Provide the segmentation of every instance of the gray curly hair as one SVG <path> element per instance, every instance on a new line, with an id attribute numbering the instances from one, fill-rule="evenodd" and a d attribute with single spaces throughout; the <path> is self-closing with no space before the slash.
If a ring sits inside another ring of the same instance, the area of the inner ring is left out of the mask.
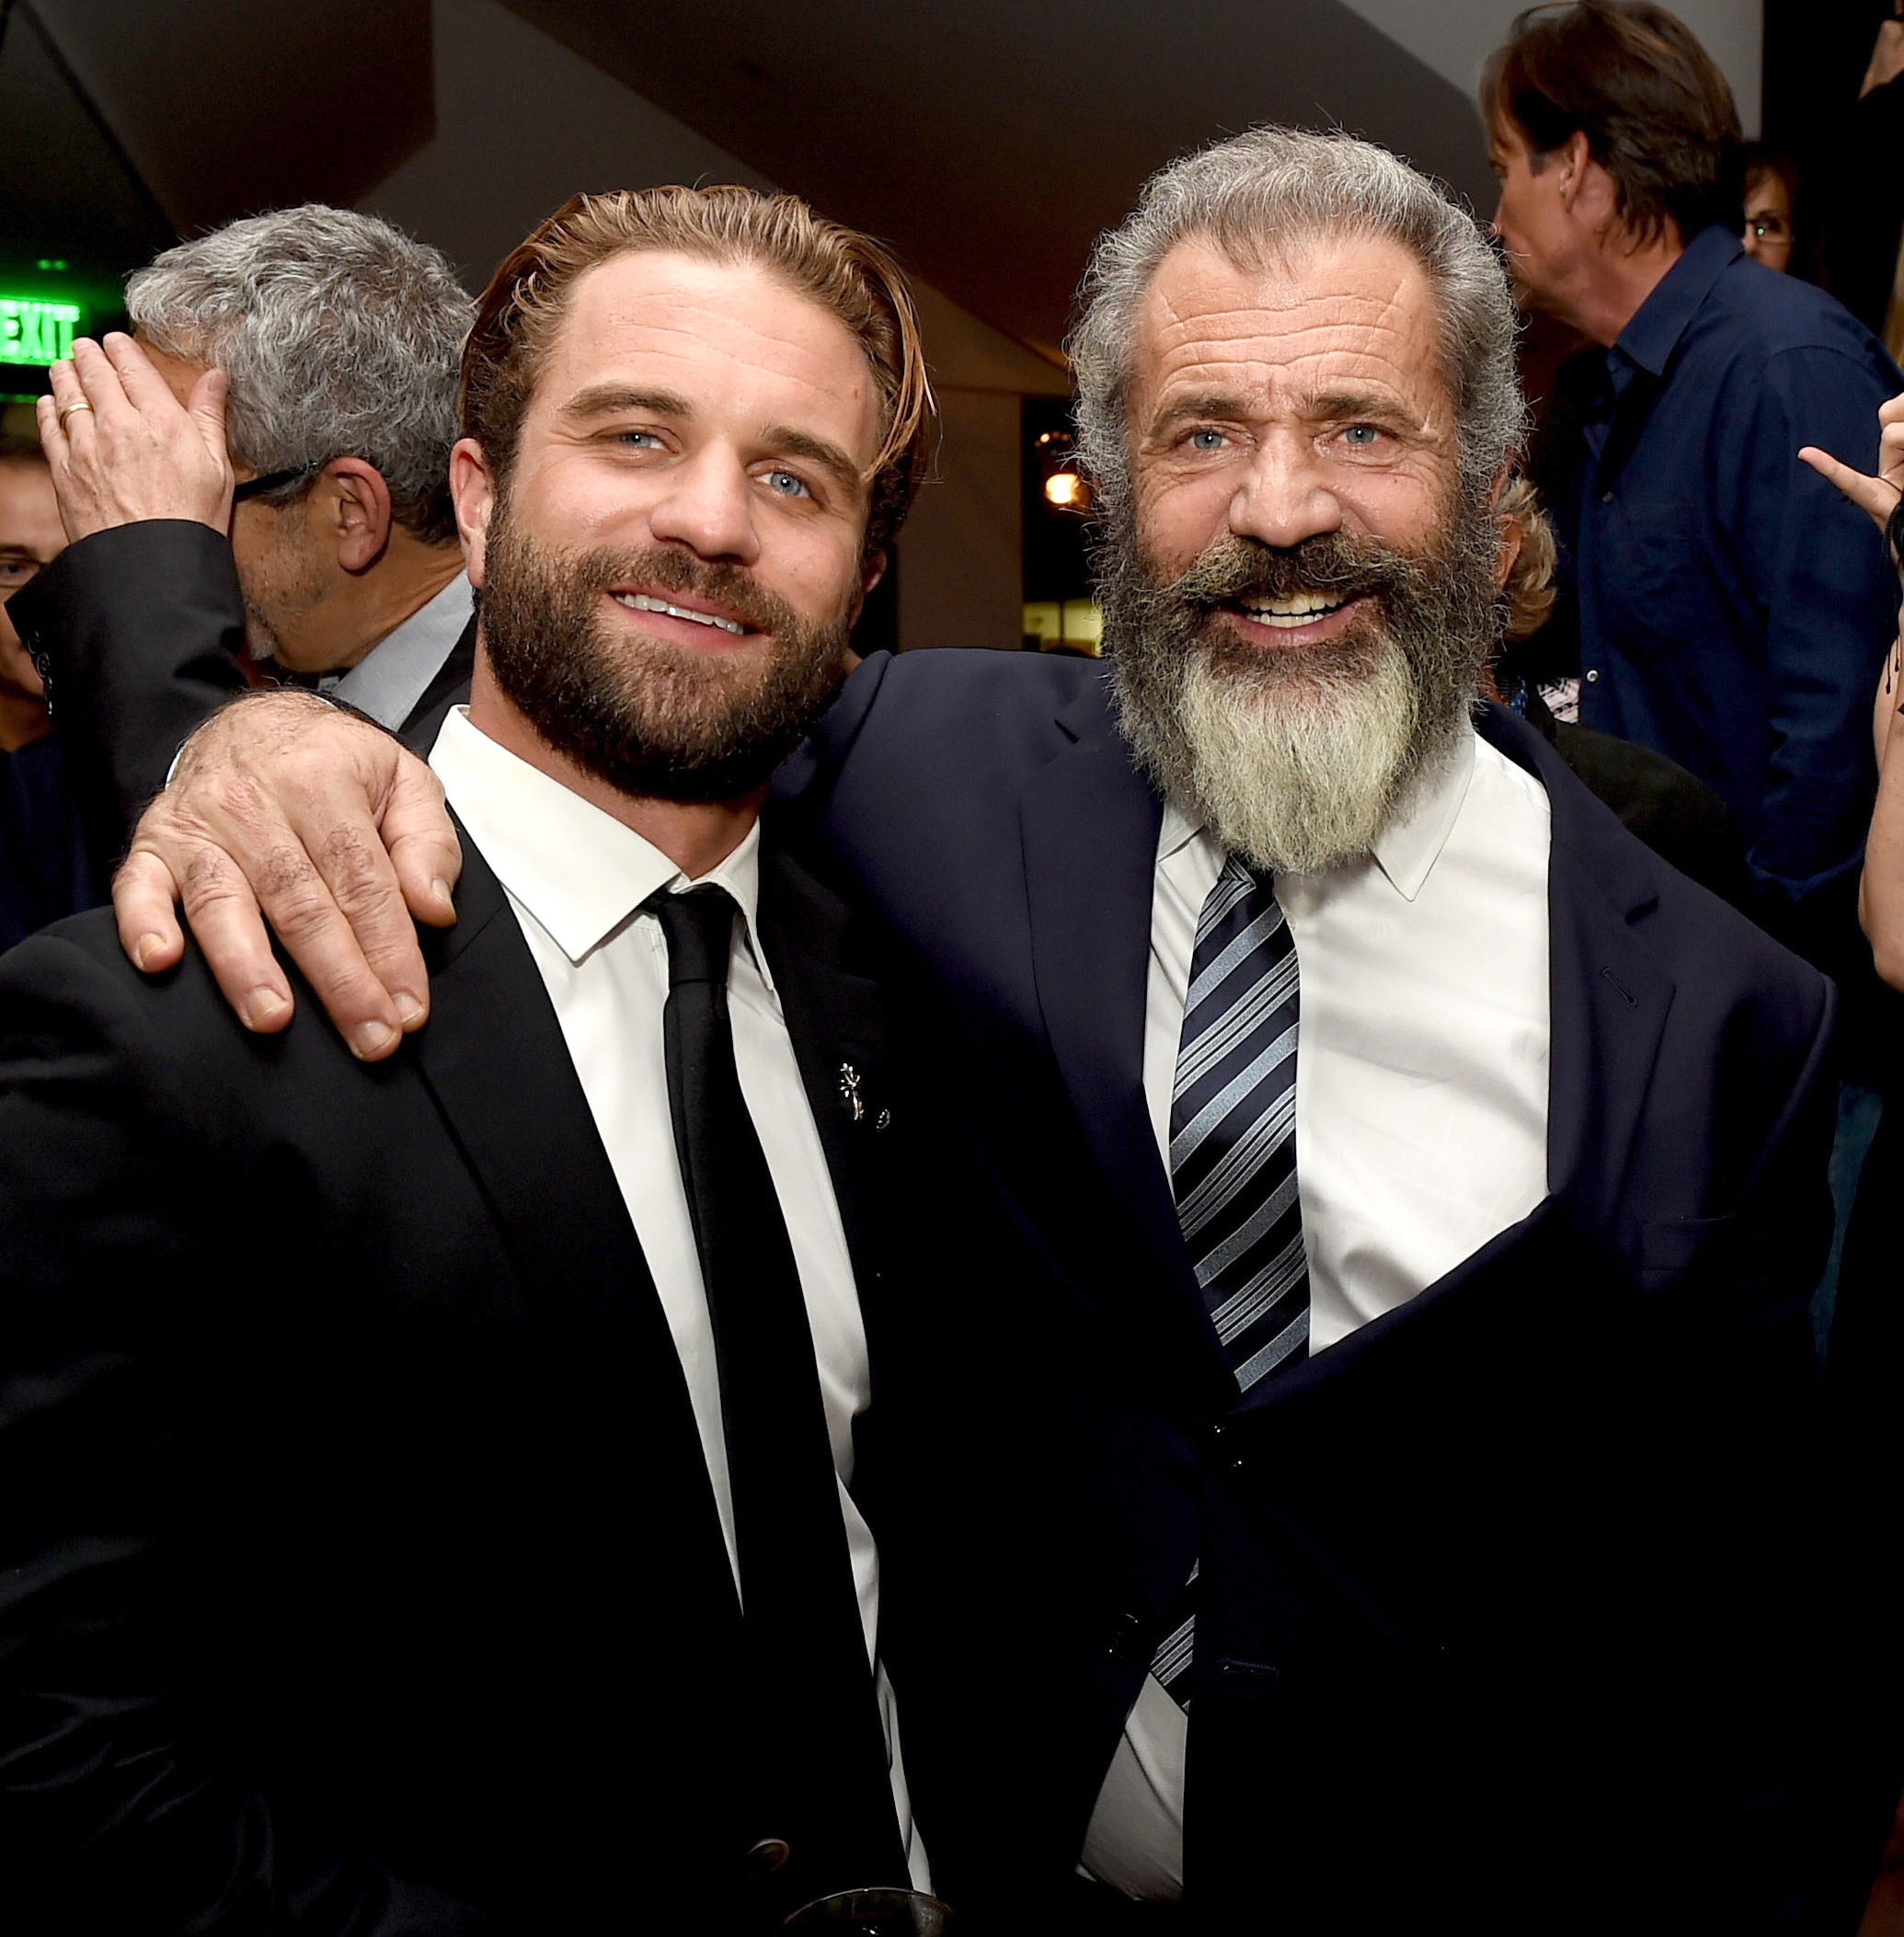
<path id="1" fill-rule="evenodd" d="M 1106 526 L 1113 533 L 1127 527 L 1131 510 L 1128 411 L 1135 332 L 1141 306 L 1163 259 L 1181 242 L 1203 239 L 1245 268 L 1309 236 L 1386 238 L 1401 245 L 1421 263 L 1439 299 L 1443 362 L 1455 403 L 1461 480 L 1468 492 L 1487 491 L 1524 434 L 1524 409 L 1513 361 L 1517 317 L 1505 273 L 1474 217 L 1432 181 L 1379 146 L 1339 134 L 1318 134 L 1266 125 L 1173 162 L 1149 181 L 1132 215 L 1098 241 L 1081 288 L 1079 315 L 1068 346 L 1078 389 L 1079 453 L 1091 474 Z"/>
<path id="2" fill-rule="evenodd" d="M 455 531 L 447 482 L 448 456 L 455 437 L 459 353 L 475 309 L 444 256 L 375 217 L 313 203 L 237 221 L 164 252 L 126 283 L 126 306 L 133 323 L 160 352 L 223 368 L 229 379 L 228 428 L 233 453 L 260 474 L 294 469 L 312 475 L 338 455 L 360 457 L 384 476 L 397 522 L 427 543 L 447 543 Z M 288 503 L 310 486 L 309 476 L 266 496 L 265 502 Z"/>

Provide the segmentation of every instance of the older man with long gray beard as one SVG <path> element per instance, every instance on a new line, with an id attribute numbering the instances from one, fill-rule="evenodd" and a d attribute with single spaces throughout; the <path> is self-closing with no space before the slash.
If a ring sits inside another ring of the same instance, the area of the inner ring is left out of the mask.
<path id="1" fill-rule="evenodd" d="M 904 1201 L 942 1270 L 938 1294 L 884 1314 L 883 1428 L 907 1487 L 879 1533 L 889 1573 L 881 1645 L 908 1707 L 908 1761 L 946 1890 L 981 1928 L 1731 1931 L 1795 1927 L 1832 1908 L 1812 1779 L 1834 1688 L 1805 1646 L 1820 1589 L 1796 1500 L 1813 1360 L 1804 1303 L 1829 1232 L 1829 986 L 1637 844 L 1517 720 L 1476 700 L 1508 551 L 1494 510 L 1521 430 L 1507 284 L 1473 218 L 1396 159 L 1365 143 L 1260 129 L 1173 165 L 1094 258 L 1073 347 L 1083 440 L 1099 487 L 1109 668 L 955 652 L 869 660 L 783 778 L 782 826 L 896 932 L 915 969 L 920 1139 Z M 300 958 L 346 1030 L 426 990 L 394 886 L 286 868 L 286 852 L 346 856 L 374 839 L 365 781 L 406 831 L 394 872 L 419 912 L 456 859 L 419 771 L 352 722 L 283 714 L 268 761 L 246 750 L 250 704 L 211 729 L 145 825 L 119 890 L 122 937 L 153 968 L 177 957 L 176 882 L 229 990 L 282 984 L 259 928 L 210 898 L 244 868 L 276 915 L 302 904 Z M 270 825 L 226 804 L 233 790 L 275 797 Z M 380 980 L 326 895 L 350 900 Z"/>

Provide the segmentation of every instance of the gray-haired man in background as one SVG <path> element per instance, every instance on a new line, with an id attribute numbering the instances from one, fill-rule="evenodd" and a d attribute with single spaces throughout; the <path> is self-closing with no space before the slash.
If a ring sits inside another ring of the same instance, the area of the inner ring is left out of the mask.
<path id="1" fill-rule="evenodd" d="M 72 545 L 13 610 L 22 639 L 48 672 L 96 866 L 104 879 L 142 806 L 163 785 L 174 751 L 199 721 L 247 682 L 247 660 L 319 684 L 427 749 L 451 698 L 466 689 L 474 651 L 472 601 L 447 493 L 447 456 L 455 433 L 457 361 L 473 307 L 444 257 L 376 218 L 312 203 L 240 221 L 166 251 L 128 281 L 125 302 L 137 334 L 79 342 L 40 407 L 40 427 Z M 178 436 L 183 418 L 201 434 Z"/>

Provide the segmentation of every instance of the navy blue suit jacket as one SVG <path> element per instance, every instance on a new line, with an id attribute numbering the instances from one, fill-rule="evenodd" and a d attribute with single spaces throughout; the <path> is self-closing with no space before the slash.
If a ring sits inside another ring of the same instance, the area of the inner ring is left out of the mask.
<path id="1" fill-rule="evenodd" d="M 867 662 L 786 775 L 780 806 L 842 883 L 884 915 L 910 960 L 937 1185 L 912 1211 L 938 1285 L 884 1348 L 879 1404 L 905 1448 L 909 1503 L 882 1525 L 888 1629 L 920 1817 L 949 1896 L 1030 1928 L 1068 1874 L 1122 1723 L 1194 1554 L 1203 1565 L 1187 1807 L 1187 1902 L 1217 1928 L 1272 1903 L 1284 1929 L 1383 1928 L 1458 1915 L 1470 1929 L 1789 1927 L 1807 1911 L 1810 1781 L 1795 1627 L 1813 1583 L 1795 1489 L 1814 1373 L 1806 1305 L 1829 1233 L 1830 985 L 1642 847 L 1521 722 L 1490 708 L 1480 730 L 1546 786 L 1552 805 L 1550 1200 L 1439 1285 L 1255 1394 L 1242 1413 L 1189 1268 L 1141 1087 L 1150 915 L 1160 803 L 1115 729 L 1101 669 L 1074 661 L 944 651 Z"/>

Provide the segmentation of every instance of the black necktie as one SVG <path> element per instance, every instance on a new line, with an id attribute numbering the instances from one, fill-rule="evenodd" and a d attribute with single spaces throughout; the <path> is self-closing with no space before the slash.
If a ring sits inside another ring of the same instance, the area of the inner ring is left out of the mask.
<path id="1" fill-rule="evenodd" d="M 674 1133 L 716 1344 L 746 1636 L 757 1717 L 759 1836 L 786 1843 L 790 1853 L 776 1883 L 796 1904 L 842 1889 L 908 1881 L 893 1806 L 886 1744 L 864 1636 L 804 1297 L 780 1205 L 738 1080 L 728 1003 L 728 972 L 737 906 L 723 888 L 705 886 L 681 894 L 657 893 L 643 905 L 659 919 L 668 946 L 670 987 L 664 1012 L 666 1065 Z"/>

